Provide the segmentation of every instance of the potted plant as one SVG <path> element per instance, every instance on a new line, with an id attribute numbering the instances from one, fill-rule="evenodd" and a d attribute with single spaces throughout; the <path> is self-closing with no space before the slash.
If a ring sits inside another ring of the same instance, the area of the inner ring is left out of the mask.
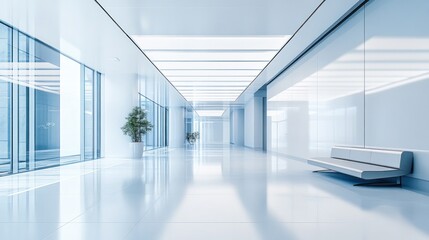
<path id="1" fill-rule="evenodd" d="M 153 125 L 146 119 L 146 112 L 140 107 L 134 107 L 127 117 L 126 116 L 126 121 L 125 125 L 121 128 L 124 134 L 130 136 L 132 141 L 130 144 L 133 158 L 141 158 L 143 153 L 144 145 L 142 138 L 148 131 L 152 130 Z"/>
<path id="2" fill-rule="evenodd" d="M 193 132 L 191 133 L 187 133 L 186 140 L 187 140 L 189 144 L 194 144 L 199 137 L 200 136 L 199 132 Z"/>

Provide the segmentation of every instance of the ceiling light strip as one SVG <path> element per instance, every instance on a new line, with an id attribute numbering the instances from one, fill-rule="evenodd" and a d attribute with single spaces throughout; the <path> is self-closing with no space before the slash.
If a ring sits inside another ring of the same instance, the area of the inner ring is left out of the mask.
<path id="1" fill-rule="evenodd" d="M 212 76 L 207 76 L 203 77 L 197 76 L 188 76 L 186 77 L 170 77 L 169 80 L 172 81 L 251 81 L 254 79 L 251 77 L 231 76 L 224 77 Z"/>
<path id="2" fill-rule="evenodd" d="M 165 52 L 169 51 L 176 52 L 232 52 L 236 53 L 243 52 L 265 52 L 274 51 L 276 52 L 280 49 L 275 48 L 257 49 L 251 49 L 253 48 L 245 49 L 227 49 L 229 48 L 221 49 L 203 49 L 205 48 L 197 49 L 177 49 L 171 48 L 173 49 L 141 49 L 146 52 L 147 51 Z"/>
<path id="3" fill-rule="evenodd" d="M 242 52 L 221 51 L 201 52 L 193 52 L 171 51 L 145 51 L 148 55 L 153 61 L 166 60 L 172 61 L 175 60 L 194 60 L 192 61 L 201 60 L 254 60 L 269 61 L 276 53 L 278 51 L 257 51 L 259 52 L 251 51 L 246 52 L 240 51 Z"/>
<path id="4" fill-rule="evenodd" d="M 185 63 L 242 63 L 267 63 L 270 61 L 262 60 L 252 60 L 244 59 L 230 60 L 226 59 L 222 60 L 223 59 L 217 60 L 207 60 L 203 59 L 199 60 L 173 60 L 175 59 L 170 60 L 166 59 L 168 60 L 155 60 L 152 62 L 157 63 L 178 63 L 176 62 Z"/>

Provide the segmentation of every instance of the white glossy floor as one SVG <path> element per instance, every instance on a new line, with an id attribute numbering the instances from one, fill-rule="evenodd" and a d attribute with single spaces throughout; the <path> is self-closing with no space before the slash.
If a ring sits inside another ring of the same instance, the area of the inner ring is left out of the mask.
<path id="1" fill-rule="evenodd" d="M 337 174 L 317 174 L 310 172 L 314 169 L 303 162 L 265 154 L 248 149 L 226 146 L 196 149 L 164 149 L 146 153 L 144 160 L 105 159 L 0 178 L 0 240 L 35 239 L 88 239 L 93 240 L 124 239 L 128 240 L 141 239 L 207 240 L 298 239 L 429 239 L 429 197 L 400 188 L 362 187 L 352 187 L 354 180 Z"/>

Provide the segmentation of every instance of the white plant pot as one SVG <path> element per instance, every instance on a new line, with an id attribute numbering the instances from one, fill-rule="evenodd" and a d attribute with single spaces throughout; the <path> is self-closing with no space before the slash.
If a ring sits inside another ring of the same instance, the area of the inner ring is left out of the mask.
<path id="1" fill-rule="evenodd" d="M 144 143 L 142 142 L 132 142 L 130 143 L 131 157 L 134 159 L 141 159 L 143 154 L 144 147 Z"/>

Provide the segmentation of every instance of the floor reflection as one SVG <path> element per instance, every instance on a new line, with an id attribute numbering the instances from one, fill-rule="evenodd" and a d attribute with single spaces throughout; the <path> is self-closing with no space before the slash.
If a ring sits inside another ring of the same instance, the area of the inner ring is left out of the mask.
<path id="1" fill-rule="evenodd" d="M 51 170 L 30 175 L 16 175 L 4 178 L 0 189 L 3 194 L 0 198 L 0 234 L 8 239 L 379 239 L 405 239 L 427 239 L 429 231 L 426 217 L 429 213 L 428 196 L 397 188 L 384 188 L 352 187 L 353 179 L 337 174 L 330 175 L 312 174 L 313 168 L 304 162 L 233 146 L 205 146 L 188 149 L 162 149 L 146 152 L 144 158 L 139 160 L 121 159 L 106 159 Z"/>

